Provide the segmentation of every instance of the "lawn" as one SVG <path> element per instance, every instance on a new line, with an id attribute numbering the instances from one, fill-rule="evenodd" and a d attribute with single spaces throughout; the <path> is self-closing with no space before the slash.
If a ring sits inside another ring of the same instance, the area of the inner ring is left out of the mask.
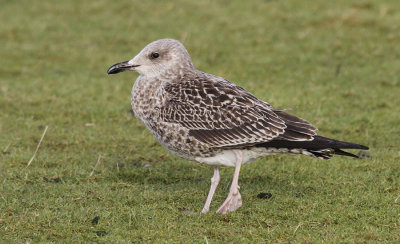
<path id="1" fill-rule="evenodd" d="M 400 241 L 400 4 L 398 0 L 378 1 L 265 0 L 261 1 L 79 1 L 22 1 L 1 1 L 0 17 L 0 243 L 81 242 L 118 243 L 156 242 L 167 243 L 211 243 L 308 242 L 315 243 Z M 215 211 L 227 196 L 234 168 L 222 168 L 220 184 L 208 214 L 198 215 L 207 196 L 213 167 L 180 159 L 162 148 L 130 111 L 130 90 L 137 74 L 128 71 L 116 76 L 106 76 L 106 70 L 112 64 L 132 58 L 149 42 L 166 37 L 177 39 L 184 43 L 198 69 L 227 78 L 278 108 L 295 108 L 290 112 L 310 121 L 319 128 L 319 135 L 369 145 L 371 158 L 360 160 L 338 156 L 328 161 L 301 156 L 275 156 L 261 159 L 242 167 L 240 181 L 243 206 L 237 212 L 218 216 Z M 36 156 L 27 168 L 29 162 L 47 125 L 47 130 Z M 270 199 L 258 199 L 257 195 L 264 192 L 273 194 Z"/>

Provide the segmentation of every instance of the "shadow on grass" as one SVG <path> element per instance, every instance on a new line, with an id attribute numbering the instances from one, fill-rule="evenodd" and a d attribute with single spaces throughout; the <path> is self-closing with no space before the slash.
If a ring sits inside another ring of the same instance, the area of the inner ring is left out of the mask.
<path id="1" fill-rule="evenodd" d="M 106 180 L 138 185 L 152 185 L 152 187 L 160 187 L 171 186 L 174 188 L 198 187 L 202 189 L 208 189 L 212 175 L 212 167 L 193 164 L 186 162 L 174 162 L 170 163 L 166 162 L 161 164 L 153 164 L 150 168 L 147 164 L 137 163 L 131 163 L 121 169 L 117 169 L 113 168 L 109 178 Z M 243 192 L 254 192 L 255 196 L 261 192 L 269 192 L 291 194 L 297 197 L 301 197 L 312 194 L 318 190 L 312 187 L 308 183 L 296 183 L 296 187 L 293 186 L 293 178 L 287 177 L 281 173 L 265 169 L 260 171 L 256 169 L 263 165 L 258 164 L 253 168 L 244 169 L 241 173 L 240 180 L 241 188 Z M 234 170 L 233 168 L 220 167 L 221 181 L 219 185 L 219 190 L 228 191 L 230 186 Z M 306 172 L 297 172 L 298 179 L 303 179 L 309 177 Z M 246 167 L 253 167 L 253 165 L 246 165 Z M 278 165 L 282 162 L 276 162 Z"/>

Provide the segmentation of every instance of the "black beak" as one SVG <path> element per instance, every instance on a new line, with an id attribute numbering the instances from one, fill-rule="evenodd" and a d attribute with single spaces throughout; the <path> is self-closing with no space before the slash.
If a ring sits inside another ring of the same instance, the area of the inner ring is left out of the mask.
<path id="1" fill-rule="evenodd" d="M 107 70 L 107 74 L 114 74 L 122 72 L 127 70 L 131 70 L 136 67 L 141 66 L 139 65 L 131 65 L 127 63 L 130 61 L 125 61 L 123 62 L 117 63 L 113 65 Z"/>

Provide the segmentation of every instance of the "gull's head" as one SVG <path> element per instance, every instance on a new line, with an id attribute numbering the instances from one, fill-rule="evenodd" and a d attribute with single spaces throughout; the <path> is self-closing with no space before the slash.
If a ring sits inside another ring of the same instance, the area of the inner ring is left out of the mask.
<path id="1" fill-rule="evenodd" d="M 193 69 L 193 65 L 190 56 L 184 46 L 179 41 L 171 39 L 162 39 L 153 42 L 144 47 L 133 59 L 115 64 L 110 67 L 107 72 L 109 74 L 114 74 L 129 70 L 136 71 L 142 75 L 147 76 L 155 76 L 170 71 L 182 69 Z"/>

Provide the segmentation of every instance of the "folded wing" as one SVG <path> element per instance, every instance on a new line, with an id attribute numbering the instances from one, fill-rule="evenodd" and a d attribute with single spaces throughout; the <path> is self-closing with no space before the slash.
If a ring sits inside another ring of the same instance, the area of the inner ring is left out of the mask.
<path id="1" fill-rule="evenodd" d="M 173 123 L 177 123 L 189 130 L 189 136 L 193 136 L 198 140 L 209 145 L 211 147 L 242 147 L 270 141 L 276 139 L 294 141 L 303 141 L 312 140 L 316 130 L 316 128 L 306 121 L 297 117 L 278 110 L 274 110 L 269 104 L 259 99 L 244 89 L 222 78 L 203 73 L 191 78 L 184 77 L 181 82 L 177 82 L 165 85 L 166 101 L 159 109 L 160 114 L 163 121 Z"/>

